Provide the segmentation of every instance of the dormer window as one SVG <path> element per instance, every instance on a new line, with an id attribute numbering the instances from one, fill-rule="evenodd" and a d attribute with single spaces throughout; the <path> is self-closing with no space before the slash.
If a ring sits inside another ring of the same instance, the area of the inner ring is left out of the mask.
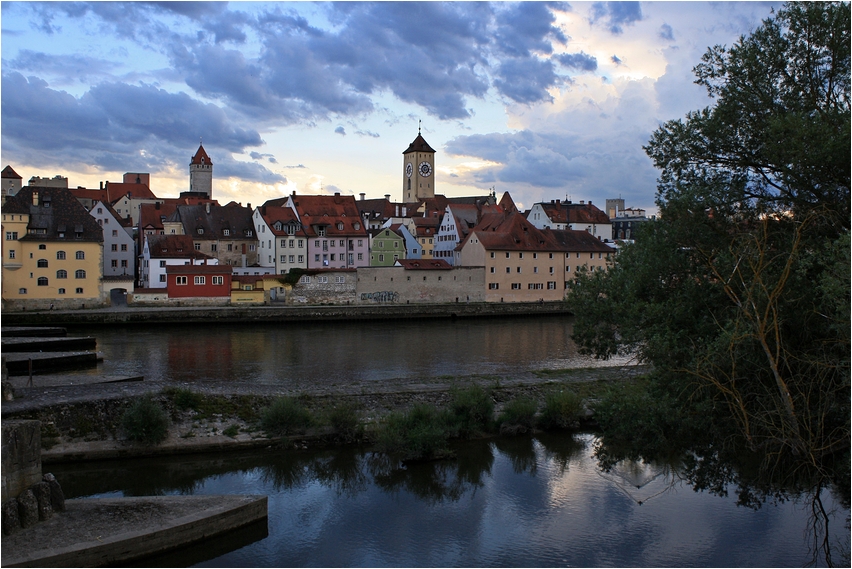
<path id="1" fill-rule="evenodd" d="M 337 225 L 337 229 L 338 231 L 342 231 L 344 229 L 344 225 L 342 222 L 338 222 Z"/>
<path id="2" fill-rule="evenodd" d="M 253 235 L 253 231 L 251 230 L 246 230 L 246 232 L 245 232 L 247 237 L 252 237 Z"/>
<path id="3" fill-rule="evenodd" d="M 223 235 L 225 236 L 229 236 L 230 234 L 230 230 L 228 229 L 224 229 L 223 231 Z"/>
<path id="4" fill-rule="evenodd" d="M 353 228 L 357 231 L 358 229 L 359 231 L 361 226 L 360 223 L 356 222 L 353 224 Z"/>
<path id="5" fill-rule="evenodd" d="M 200 235 L 204 233 L 204 232 L 203 228 L 199 227 L 198 229 L 197 227 L 197 233 Z"/>
<path id="6" fill-rule="evenodd" d="M 281 231 L 283 226 L 281 222 L 279 221 L 274 224 L 274 229 L 277 231 Z"/>
<path id="7" fill-rule="evenodd" d="M 324 237 L 326 234 L 326 229 L 324 226 L 321 226 L 317 227 L 317 235 L 321 237 Z"/>

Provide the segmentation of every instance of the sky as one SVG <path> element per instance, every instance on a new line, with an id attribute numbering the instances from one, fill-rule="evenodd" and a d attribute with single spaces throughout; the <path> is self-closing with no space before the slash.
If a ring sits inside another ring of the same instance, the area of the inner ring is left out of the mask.
<path id="1" fill-rule="evenodd" d="M 97 188 L 102 181 L 120 182 L 125 172 L 150 172 L 152 191 L 159 197 L 174 197 L 189 189 L 189 162 L 201 142 L 213 162 L 213 197 L 223 204 L 233 201 L 254 206 L 289 194 L 341 194 L 402 201 L 403 153 L 420 132 L 435 152 L 435 191 L 451 197 L 509 192 L 521 210 L 552 199 L 585 200 L 603 206 L 605 199 L 623 197 L 626 206 L 655 210 L 657 171 L 642 148 L 661 124 L 713 104 L 691 72 L 711 45 L 730 46 L 761 24 L 781 4 L 772 2 L 522 2 L 518 3 L 440 2 L 1 2 L 0 167 L 11 166 L 22 178 L 66 176 L 70 187 Z"/>

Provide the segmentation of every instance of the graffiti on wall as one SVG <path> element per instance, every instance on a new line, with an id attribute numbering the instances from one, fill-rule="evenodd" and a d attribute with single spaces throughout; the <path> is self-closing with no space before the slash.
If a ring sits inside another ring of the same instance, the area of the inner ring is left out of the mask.
<path id="1" fill-rule="evenodd" d="M 361 301 L 367 301 L 371 300 L 376 303 L 391 302 L 397 302 L 399 296 L 397 292 L 389 291 L 380 291 L 382 292 L 361 293 Z"/>

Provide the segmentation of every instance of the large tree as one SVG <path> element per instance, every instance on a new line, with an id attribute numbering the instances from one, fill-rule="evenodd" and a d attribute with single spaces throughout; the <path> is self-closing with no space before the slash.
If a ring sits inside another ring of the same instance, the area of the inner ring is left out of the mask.
<path id="1" fill-rule="evenodd" d="M 765 458 L 765 467 L 795 463 L 837 477 L 834 465 L 849 462 L 850 418 L 850 6 L 843 3 L 790 3 L 730 48 L 711 47 L 694 70 L 699 84 L 705 85 L 715 105 L 661 125 L 644 149 L 660 170 L 657 199 L 661 219 L 649 223 L 634 245 L 624 247 L 608 272 L 580 276 L 568 296 L 575 315 L 575 339 L 584 351 L 603 358 L 628 352 L 655 366 L 654 397 L 671 401 L 670 409 L 696 436 L 717 449 L 727 446 L 749 449 Z M 679 428 L 671 421 L 645 438 L 666 438 Z"/>

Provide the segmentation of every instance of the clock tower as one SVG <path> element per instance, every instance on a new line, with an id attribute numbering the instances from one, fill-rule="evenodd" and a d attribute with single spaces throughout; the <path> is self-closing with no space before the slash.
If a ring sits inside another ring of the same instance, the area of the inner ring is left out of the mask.
<path id="1" fill-rule="evenodd" d="M 434 162 L 435 150 L 430 147 L 420 133 L 418 128 L 418 136 L 403 153 L 403 203 L 415 203 L 424 198 L 433 198 L 435 194 L 435 179 Z"/>

